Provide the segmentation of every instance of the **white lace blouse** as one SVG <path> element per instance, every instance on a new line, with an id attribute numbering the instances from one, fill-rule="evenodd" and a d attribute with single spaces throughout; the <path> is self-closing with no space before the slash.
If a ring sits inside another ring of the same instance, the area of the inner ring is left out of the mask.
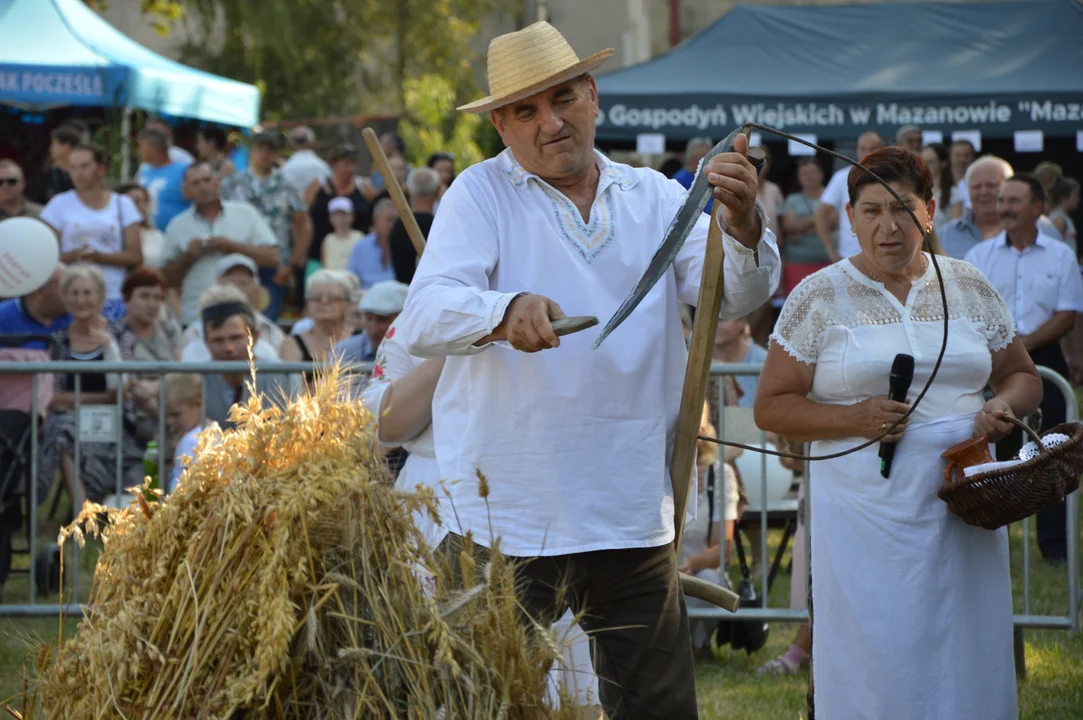
<path id="1" fill-rule="evenodd" d="M 828 404 L 853 404 L 888 391 L 889 372 L 896 353 L 906 353 L 915 357 L 915 374 L 908 397 L 913 401 L 929 378 L 942 344 L 944 311 L 937 278 L 931 261 L 924 275 L 915 281 L 904 306 L 881 284 L 862 274 L 849 260 L 843 260 L 805 278 L 788 297 L 771 338 L 799 362 L 815 365 L 811 399 Z M 984 402 L 981 394 L 991 374 L 992 354 L 1008 347 L 1015 335 L 1015 326 L 1007 306 L 980 270 L 964 261 L 938 256 L 937 261 L 945 282 L 949 323 L 948 344 L 943 362 L 932 387 L 911 418 L 914 424 L 980 410 Z"/>

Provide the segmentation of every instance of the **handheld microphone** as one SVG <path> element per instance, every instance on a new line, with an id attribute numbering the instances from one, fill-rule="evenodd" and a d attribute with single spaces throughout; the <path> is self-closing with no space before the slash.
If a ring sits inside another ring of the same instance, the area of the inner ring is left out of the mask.
<path id="1" fill-rule="evenodd" d="M 896 402 L 904 402 L 913 379 L 915 363 L 913 356 L 901 353 L 896 355 L 890 373 L 888 398 Z M 879 449 L 879 456 L 881 460 L 881 475 L 885 478 L 889 477 L 891 467 L 896 447 L 896 443 L 881 442 Z"/>

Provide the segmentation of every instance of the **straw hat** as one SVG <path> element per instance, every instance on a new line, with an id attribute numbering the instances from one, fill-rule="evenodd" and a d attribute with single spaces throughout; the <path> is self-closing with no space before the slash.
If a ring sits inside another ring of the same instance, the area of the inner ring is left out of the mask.
<path id="1" fill-rule="evenodd" d="M 519 100 L 598 68 L 614 53 L 613 49 L 607 49 L 581 60 L 561 33 L 547 22 L 537 22 L 521 30 L 500 36 L 491 41 L 488 49 L 487 72 L 490 95 L 458 108 L 462 111 L 477 113 L 486 112 Z"/>

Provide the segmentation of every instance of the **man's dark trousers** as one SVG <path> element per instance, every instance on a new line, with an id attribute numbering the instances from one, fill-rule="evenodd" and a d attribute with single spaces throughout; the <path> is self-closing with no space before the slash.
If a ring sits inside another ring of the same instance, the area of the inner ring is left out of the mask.
<path id="1" fill-rule="evenodd" d="M 671 542 L 655 548 L 604 550 L 536 558 L 512 558 L 521 565 L 520 601 L 529 616 L 548 629 L 570 607 L 574 613 L 585 613 L 579 624 L 591 639 L 593 663 L 598 680 L 600 700 L 609 720 L 684 720 L 698 718 L 695 687 L 694 664 L 687 612 L 680 585 L 675 553 Z M 462 539 L 452 533 L 443 545 L 454 550 Z"/>

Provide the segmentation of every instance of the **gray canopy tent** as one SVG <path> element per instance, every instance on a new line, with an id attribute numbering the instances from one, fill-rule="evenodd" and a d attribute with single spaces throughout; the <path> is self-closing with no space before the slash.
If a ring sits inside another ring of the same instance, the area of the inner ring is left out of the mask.
<path id="1" fill-rule="evenodd" d="M 1042 130 L 1047 136 L 1073 136 L 1083 125 L 1083 6 L 1077 0 L 1029 0 L 1013 2 L 938 3 L 908 2 L 850 6 L 806 7 L 739 6 L 662 57 L 597 76 L 602 112 L 597 131 L 598 143 L 627 142 L 642 133 L 662 133 L 671 141 L 700 136 L 721 137 L 742 122 L 753 121 L 795 133 L 812 133 L 823 139 L 852 138 L 868 128 L 892 136 L 901 125 L 914 124 L 933 131 L 978 130 L 987 137 L 1007 137 L 1017 130 Z"/>

